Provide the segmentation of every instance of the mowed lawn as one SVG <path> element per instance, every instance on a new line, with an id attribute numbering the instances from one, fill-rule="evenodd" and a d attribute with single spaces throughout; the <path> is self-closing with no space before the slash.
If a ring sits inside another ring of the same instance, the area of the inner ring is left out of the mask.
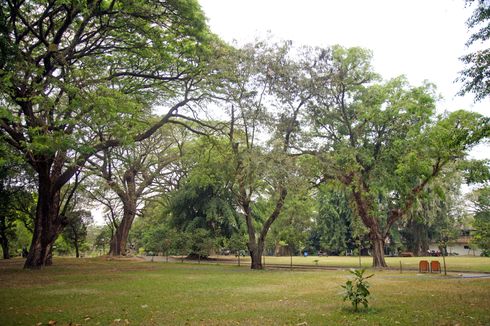
<path id="1" fill-rule="evenodd" d="M 477 256 L 450 256 L 445 258 L 447 271 L 452 272 L 477 272 L 490 273 L 490 258 Z M 298 256 L 292 256 L 292 263 L 297 266 L 304 265 L 327 267 L 343 267 L 347 268 L 354 267 L 359 267 L 359 257 L 345 256 L 310 256 L 306 257 Z M 386 262 L 391 269 L 399 270 L 401 262 L 402 267 L 402 271 L 407 269 L 418 270 L 418 265 L 421 260 L 432 261 L 439 261 L 442 269 L 443 267 L 443 257 L 386 257 Z M 273 257 L 267 256 L 265 259 L 265 265 L 276 265 L 274 264 L 288 265 L 291 261 L 291 257 Z M 364 268 L 370 268 L 372 265 L 372 257 L 361 256 L 361 266 Z M 237 262 L 237 258 L 230 256 L 219 256 L 214 258 L 218 258 L 222 260 L 227 260 Z M 250 257 L 241 257 L 241 263 L 246 264 L 250 264 Z"/>
<path id="2" fill-rule="evenodd" d="M 50 321 L 62 325 L 287 325 L 490 325 L 490 278 L 459 278 L 456 273 L 448 277 L 437 274 L 419 275 L 415 272 L 374 271 L 375 276 L 370 279 L 372 296 L 370 309 L 354 314 L 349 303 L 342 301 L 340 285 L 346 281 L 350 274 L 345 270 L 324 270 L 302 271 L 276 270 L 252 271 L 248 268 L 231 265 L 149 262 L 120 260 L 56 258 L 54 266 L 36 271 L 21 270 L 23 260 L 0 261 L 0 325 L 47 325 Z"/>

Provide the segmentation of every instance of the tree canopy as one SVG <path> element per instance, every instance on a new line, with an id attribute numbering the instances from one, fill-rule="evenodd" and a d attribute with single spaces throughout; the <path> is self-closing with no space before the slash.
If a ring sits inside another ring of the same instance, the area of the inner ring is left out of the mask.
<path id="1" fill-rule="evenodd" d="M 152 0 L 46 1 L 3 1 L 0 13 L 0 151 L 8 146 L 7 159 L 0 160 L 2 230 L 13 229 L 15 218 L 6 219 L 7 203 L 14 202 L 8 179 L 18 171 L 3 161 L 27 163 L 37 177 L 31 202 L 38 206 L 32 220 L 33 236 L 25 268 L 38 268 L 51 264 L 53 245 L 63 229 L 76 248 L 86 232 L 89 213 L 75 199 L 79 185 L 92 190 L 92 198 L 107 206 L 111 219 L 111 255 L 125 254 L 132 224 L 139 213 L 153 215 L 140 223 L 134 234 L 148 249 L 186 254 L 194 251 L 200 258 L 216 246 L 216 241 L 241 249 L 245 233 L 253 268 L 260 269 L 267 239 L 271 240 L 269 247 L 287 243 L 291 254 L 306 247 L 309 233 L 315 229 L 316 246 L 336 255 L 353 248 L 354 236 L 360 241 L 359 220 L 367 229 L 374 266 L 385 267 L 384 254 L 387 239 L 401 238 L 412 242 L 414 251 L 427 246 L 416 239 L 438 220 L 450 219 L 448 195 L 461 181 L 440 185 L 461 170 L 467 181 L 482 179 L 489 174 L 486 162 L 467 161 L 466 156 L 471 148 L 490 135 L 489 118 L 463 110 L 448 113 L 436 111 L 436 87 L 428 82 L 413 87 L 403 75 L 386 81 L 373 68 L 371 51 L 357 47 L 347 48 L 338 45 L 322 48 L 296 47 L 289 41 L 274 43 L 269 40 L 259 40 L 239 48 L 224 44 L 209 31 L 197 0 Z M 469 68 L 463 72 L 464 92 L 475 92 L 479 100 L 488 95 L 487 54 L 485 50 L 463 57 Z M 467 43 L 488 40 L 488 2 L 467 0 L 478 5 L 468 23 L 470 28 L 479 28 Z M 406 230 L 392 233 L 394 225 Z M 148 205 L 155 198 L 159 205 Z"/>
<path id="2" fill-rule="evenodd" d="M 473 45 L 477 49 L 459 58 L 465 65 L 458 80 L 463 82 L 463 86 L 460 92 L 460 96 L 469 93 L 473 93 L 477 101 L 481 101 L 490 94 L 490 50 L 487 46 L 490 35 L 490 5 L 488 1 L 482 0 L 466 0 L 466 6 L 474 6 L 474 11 L 467 21 L 467 25 L 472 34 L 466 44 L 468 48 Z"/>

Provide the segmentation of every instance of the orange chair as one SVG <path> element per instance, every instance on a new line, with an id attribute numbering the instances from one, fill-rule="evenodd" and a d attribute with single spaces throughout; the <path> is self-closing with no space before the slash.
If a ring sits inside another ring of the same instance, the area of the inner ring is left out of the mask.
<path id="1" fill-rule="evenodd" d="M 421 260 L 423 261 L 420 261 L 419 266 L 419 272 L 428 272 L 426 273 L 430 272 L 429 263 L 429 262 L 425 260 Z"/>
<path id="2" fill-rule="evenodd" d="M 441 266 L 439 261 L 431 261 L 430 265 L 431 271 L 432 273 L 437 272 L 441 273 Z"/>

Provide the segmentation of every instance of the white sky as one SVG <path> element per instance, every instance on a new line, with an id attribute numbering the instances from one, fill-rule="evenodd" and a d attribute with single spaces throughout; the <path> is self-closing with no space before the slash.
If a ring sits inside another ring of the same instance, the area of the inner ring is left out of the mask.
<path id="1" fill-rule="evenodd" d="M 465 8 L 463 0 L 276 0 L 199 0 L 212 31 L 229 43 L 236 41 L 239 45 L 252 41 L 257 37 L 266 37 L 269 31 L 275 38 L 282 40 L 292 40 L 296 45 L 325 46 L 336 44 L 344 46 L 360 46 L 373 51 L 373 64 L 376 71 L 386 79 L 403 74 L 416 86 L 424 80 L 428 80 L 436 85 L 443 98 L 437 106 L 440 111 L 462 109 L 476 111 L 486 115 L 490 115 L 490 98 L 475 104 L 471 95 L 460 97 L 456 95 L 461 86 L 454 82 L 463 66 L 458 58 L 467 52 L 465 45 L 469 35 L 465 22 L 472 12 L 472 8 Z M 490 158 L 490 146 L 484 145 L 473 151 L 472 156 L 479 158 Z"/>

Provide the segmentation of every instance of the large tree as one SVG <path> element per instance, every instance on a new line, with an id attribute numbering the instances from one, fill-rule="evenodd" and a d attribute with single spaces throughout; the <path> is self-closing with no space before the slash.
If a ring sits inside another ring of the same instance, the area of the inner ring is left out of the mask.
<path id="1" fill-rule="evenodd" d="M 299 68 L 292 59 L 291 44 L 268 45 L 263 42 L 256 42 L 236 51 L 232 50 L 219 62 L 223 78 L 219 82 L 219 93 L 227 108 L 230 118 L 227 132 L 229 161 L 232 167 L 234 203 L 245 220 L 248 237 L 247 245 L 251 258 L 251 269 L 262 269 L 262 259 L 266 238 L 271 226 L 282 212 L 287 195 L 291 177 L 297 172 L 294 158 L 291 157 L 292 145 L 299 128 L 299 114 L 306 102 L 307 96 L 298 85 L 304 80 Z"/>
<path id="2" fill-rule="evenodd" d="M 103 181 L 102 187 L 116 195 L 121 212 L 120 217 L 111 220 L 115 228 L 110 244 L 110 255 L 125 255 L 129 232 L 139 210 L 143 207 L 145 202 L 156 196 L 160 196 L 173 189 L 175 177 L 180 173 L 180 167 L 176 162 L 180 157 L 180 153 L 176 134 L 179 134 L 179 128 L 166 128 L 158 131 L 148 138 L 140 142 L 109 149 L 95 155 L 93 160 L 89 160 L 93 167 L 93 173 L 99 176 Z"/>
<path id="3" fill-rule="evenodd" d="M 385 241 L 393 224 L 405 216 L 425 187 L 441 174 L 442 170 L 452 162 L 464 158 L 470 148 L 489 133 L 489 120 L 477 114 L 461 111 L 435 117 L 435 99 L 431 85 L 425 84 L 419 87 L 411 87 L 402 76 L 383 83 L 373 71 L 370 62 L 371 56 L 368 51 L 358 48 L 347 49 L 336 46 L 331 48 L 312 51 L 312 59 L 316 62 L 310 75 L 316 76 L 313 100 L 309 106 L 309 116 L 311 120 L 313 141 L 311 147 L 316 150 L 324 165 L 324 178 L 340 181 L 349 192 L 359 217 L 368 229 L 372 245 L 373 267 L 387 267 L 384 257 Z"/>
<path id="4" fill-rule="evenodd" d="M 0 12 L 0 131 L 6 142 L 23 154 L 38 176 L 38 199 L 33 238 L 25 268 L 38 268 L 52 263 L 51 252 L 54 241 L 66 224 L 66 219 L 59 214 L 61 189 L 94 153 L 133 140 L 142 140 L 173 118 L 182 116 L 185 106 L 192 101 L 203 59 L 207 52 L 204 45 L 209 37 L 203 15 L 196 0 L 169 1 L 147 0 L 128 1 L 124 0 L 72 1 L 14 1 L 2 1 Z M 150 127 L 138 117 L 156 103 L 168 109 L 159 121 Z"/>

